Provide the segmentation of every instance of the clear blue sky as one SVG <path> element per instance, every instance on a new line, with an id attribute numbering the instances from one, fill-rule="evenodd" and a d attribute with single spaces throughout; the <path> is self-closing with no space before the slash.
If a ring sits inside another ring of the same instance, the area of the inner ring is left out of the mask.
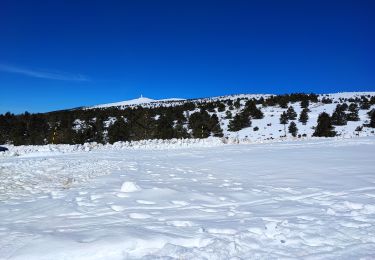
<path id="1" fill-rule="evenodd" d="M 368 0 L 338 1 L 303 0 L 211 1 L 178 0 L 168 1 L 159 0 L 125 1 L 85 1 L 71 0 L 35 1 L 1 0 L 0 5 L 0 113 L 11 111 L 17 113 L 25 111 L 38 112 L 131 99 L 143 95 L 154 99 L 176 97 L 188 98 L 241 93 L 333 92 L 344 91 L 375 91 L 375 1 Z"/>

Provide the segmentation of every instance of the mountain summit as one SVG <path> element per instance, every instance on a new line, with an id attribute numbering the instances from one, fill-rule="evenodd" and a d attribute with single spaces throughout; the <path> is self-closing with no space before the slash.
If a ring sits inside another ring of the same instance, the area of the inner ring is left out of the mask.
<path id="1" fill-rule="evenodd" d="M 185 99 L 175 98 L 165 99 L 157 100 L 145 97 L 144 98 L 142 94 L 139 98 L 123 101 L 113 103 L 103 104 L 97 105 L 89 108 L 104 108 L 108 107 L 125 106 L 138 105 L 156 102 L 176 101 L 181 101 Z"/>

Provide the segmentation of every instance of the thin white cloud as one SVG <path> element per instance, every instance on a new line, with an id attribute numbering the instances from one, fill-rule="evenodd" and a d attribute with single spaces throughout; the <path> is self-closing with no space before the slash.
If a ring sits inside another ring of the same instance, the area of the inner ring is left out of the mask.
<path id="1" fill-rule="evenodd" d="M 37 70 L 18 67 L 9 65 L 1 64 L 0 65 L 0 71 L 11 73 L 15 73 L 37 78 L 48 79 L 56 80 L 71 81 L 89 81 L 89 78 L 81 74 L 73 74 L 59 71 L 55 71 Z"/>

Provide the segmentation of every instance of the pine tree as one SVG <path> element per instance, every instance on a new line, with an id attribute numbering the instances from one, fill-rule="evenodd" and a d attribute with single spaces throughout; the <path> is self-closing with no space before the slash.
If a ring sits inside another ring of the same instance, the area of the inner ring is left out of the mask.
<path id="1" fill-rule="evenodd" d="M 338 104 L 336 107 L 336 108 L 332 115 L 331 120 L 332 124 L 338 126 L 345 125 L 347 124 L 346 115 L 344 111 L 345 107 L 342 107 L 344 106 Z"/>
<path id="2" fill-rule="evenodd" d="M 287 114 L 289 120 L 295 120 L 297 116 L 297 114 L 292 106 L 290 106 L 287 110 L 286 114 Z"/>
<path id="3" fill-rule="evenodd" d="M 124 119 L 120 117 L 121 118 L 117 118 L 116 122 L 111 125 L 108 129 L 108 138 L 110 143 L 113 143 L 119 141 L 129 141 L 130 139 L 130 131 L 129 127 L 127 123 L 125 123 Z"/>
<path id="4" fill-rule="evenodd" d="M 304 125 L 306 125 L 307 122 L 309 118 L 308 115 L 308 109 L 306 108 L 304 108 L 301 112 L 300 114 L 299 121 L 300 122 Z"/>
<path id="5" fill-rule="evenodd" d="M 239 113 L 235 115 L 233 119 L 229 121 L 228 130 L 231 131 L 238 131 L 244 128 L 252 126 L 251 125 L 251 120 L 247 113 Z"/>
<path id="6" fill-rule="evenodd" d="M 188 138 L 189 136 L 189 135 L 186 128 L 185 128 L 183 124 L 178 122 L 175 126 L 174 129 L 175 134 L 175 138 Z"/>
<path id="7" fill-rule="evenodd" d="M 213 114 L 211 117 L 209 124 L 210 131 L 211 131 L 213 136 L 217 137 L 221 137 L 223 136 L 223 132 L 221 127 L 220 126 L 219 120 L 216 114 Z"/>
<path id="8" fill-rule="evenodd" d="M 166 113 L 166 114 L 161 115 L 157 121 L 156 132 L 154 136 L 158 139 L 170 139 L 175 137 L 174 132 L 175 134 L 174 128 L 174 124 L 172 115 L 170 113 Z"/>
<path id="9" fill-rule="evenodd" d="M 309 100 L 307 99 L 305 99 L 301 101 L 301 108 L 307 109 L 309 106 Z"/>
<path id="10" fill-rule="evenodd" d="M 279 106 L 282 108 L 287 108 L 288 106 L 288 99 L 284 97 L 281 97 L 278 102 Z"/>
<path id="11" fill-rule="evenodd" d="M 350 103 L 349 110 L 349 114 L 347 114 L 347 120 L 350 121 L 359 121 L 360 119 L 359 120 L 358 109 L 359 111 L 357 104 L 353 103 L 351 105 Z"/>
<path id="12" fill-rule="evenodd" d="M 289 126 L 288 129 L 289 133 L 291 133 L 293 137 L 296 137 L 298 130 L 298 129 L 295 122 L 292 121 Z"/>
<path id="13" fill-rule="evenodd" d="M 240 100 L 238 97 L 237 99 L 234 103 L 234 107 L 237 109 L 239 109 L 241 105 Z"/>
<path id="14" fill-rule="evenodd" d="M 225 110 L 225 104 L 221 102 L 219 102 L 218 105 L 218 112 L 224 112 Z"/>
<path id="15" fill-rule="evenodd" d="M 317 121 L 317 125 L 313 134 L 313 136 L 322 137 L 333 137 L 337 134 L 335 133 L 337 132 L 333 131 L 334 127 L 332 125 L 330 116 L 326 113 L 324 112 L 320 114 Z"/>
<path id="16" fill-rule="evenodd" d="M 370 122 L 369 126 L 373 128 L 375 128 L 375 109 L 373 109 L 369 114 L 370 118 Z"/>
<path id="17" fill-rule="evenodd" d="M 286 125 L 286 123 L 287 125 L 289 120 L 288 116 L 285 111 L 280 115 L 280 124 Z"/>
<path id="18" fill-rule="evenodd" d="M 287 113 L 284 111 L 280 116 L 280 124 L 283 124 L 284 126 L 284 134 L 286 137 L 286 123 L 287 125 L 289 121 Z"/>
<path id="19" fill-rule="evenodd" d="M 229 111 L 226 111 L 226 115 L 225 119 L 232 119 L 232 115 L 231 111 L 227 110 Z"/>
<path id="20" fill-rule="evenodd" d="M 367 101 L 365 101 L 361 103 L 360 109 L 365 110 L 371 109 L 370 108 L 371 106 L 369 102 Z"/>
<path id="21" fill-rule="evenodd" d="M 245 107 L 243 111 L 243 113 L 245 113 L 249 114 L 252 118 L 253 119 L 262 119 L 264 116 L 263 112 L 256 106 L 256 102 L 252 100 L 250 100 L 246 102 Z"/>
<path id="22" fill-rule="evenodd" d="M 103 123 L 103 119 L 100 117 L 96 117 L 96 118 L 95 122 L 92 122 L 90 123 L 93 134 L 92 141 L 99 143 L 103 143 L 104 141 L 104 136 L 103 134 L 104 130 Z"/>
<path id="23" fill-rule="evenodd" d="M 200 112 L 196 112 L 191 115 L 189 119 L 189 126 L 192 130 L 192 134 L 194 138 L 206 138 L 210 136 L 211 132 L 209 127 L 209 123 L 211 118 L 207 111 L 201 109 Z"/>
<path id="24" fill-rule="evenodd" d="M 25 139 L 27 128 L 26 123 L 23 121 L 19 119 L 15 121 L 11 131 L 10 134 L 10 139 L 12 144 L 17 145 L 21 145 L 25 144 Z"/>

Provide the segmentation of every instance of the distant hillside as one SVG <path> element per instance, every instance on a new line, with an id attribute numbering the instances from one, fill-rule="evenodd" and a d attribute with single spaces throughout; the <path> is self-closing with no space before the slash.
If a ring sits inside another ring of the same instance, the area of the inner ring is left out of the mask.
<path id="1" fill-rule="evenodd" d="M 186 100 L 182 99 L 171 99 L 155 100 L 143 97 L 137 99 L 76 109 L 39 114 L 28 114 L 15 115 L 8 113 L 0 116 L 0 144 L 10 143 L 15 145 L 30 144 L 65 143 L 74 144 L 89 142 L 110 143 L 118 141 L 132 141 L 148 139 L 193 138 L 205 138 L 211 136 L 230 138 L 246 139 L 252 142 L 260 142 L 268 140 L 280 140 L 294 138 L 309 138 L 313 136 L 330 136 L 345 137 L 374 135 L 375 119 L 375 92 L 352 92 L 348 93 L 320 94 L 293 94 L 283 95 L 261 94 L 245 94 L 195 99 Z"/>

